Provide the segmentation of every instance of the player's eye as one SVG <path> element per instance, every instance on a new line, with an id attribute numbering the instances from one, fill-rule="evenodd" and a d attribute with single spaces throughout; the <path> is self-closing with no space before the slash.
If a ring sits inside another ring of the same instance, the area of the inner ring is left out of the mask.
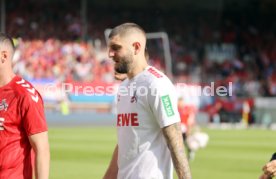
<path id="1" fill-rule="evenodd" d="M 117 51 L 121 49 L 121 46 L 119 45 L 111 45 L 110 49 L 114 51 Z"/>

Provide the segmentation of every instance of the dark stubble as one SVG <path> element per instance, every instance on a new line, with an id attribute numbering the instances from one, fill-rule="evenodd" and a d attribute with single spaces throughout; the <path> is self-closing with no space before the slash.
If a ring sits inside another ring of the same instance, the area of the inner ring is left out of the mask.
<path id="1" fill-rule="evenodd" d="M 118 73 L 128 73 L 130 69 L 130 66 L 132 62 L 132 56 L 129 54 L 125 56 L 120 59 L 120 63 L 119 61 L 115 66 L 115 71 Z"/>

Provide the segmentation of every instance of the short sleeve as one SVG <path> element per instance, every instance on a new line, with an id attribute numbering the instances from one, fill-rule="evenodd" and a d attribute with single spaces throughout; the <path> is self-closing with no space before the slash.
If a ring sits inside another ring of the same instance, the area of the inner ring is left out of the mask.
<path id="1" fill-rule="evenodd" d="M 39 133 L 47 131 L 47 125 L 44 113 L 44 109 L 43 102 L 41 97 L 38 92 L 35 96 L 28 95 L 24 96 L 22 104 L 22 108 L 23 110 L 21 114 L 22 114 L 23 126 L 28 136 Z"/>
<path id="2" fill-rule="evenodd" d="M 176 92 L 175 88 L 171 82 L 168 78 L 161 78 L 163 79 L 158 79 L 151 83 L 150 88 L 148 95 L 149 104 L 154 116 L 159 124 L 161 128 L 168 126 L 175 123 L 180 122 L 180 118 L 179 113 L 177 109 L 177 105 Z"/>

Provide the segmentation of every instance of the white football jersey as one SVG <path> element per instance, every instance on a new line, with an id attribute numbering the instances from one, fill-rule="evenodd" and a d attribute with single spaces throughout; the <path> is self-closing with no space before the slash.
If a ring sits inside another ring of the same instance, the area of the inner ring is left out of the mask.
<path id="1" fill-rule="evenodd" d="M 177 101 L 175 88 L 169 79 L 164 74 L 153 67 L 148 66 L 145 70 L 137 75 L 132 79 L 127 79 L 122 82 L 118 89 L 117 102 L 117 123 L 118 145 L 118 165 L 119 169 L 118 174 L 118 179 L 173 179 L 173 169 L 171 156 L 162 132 L 162 128 L 181 121 L 177 108 Z"/>

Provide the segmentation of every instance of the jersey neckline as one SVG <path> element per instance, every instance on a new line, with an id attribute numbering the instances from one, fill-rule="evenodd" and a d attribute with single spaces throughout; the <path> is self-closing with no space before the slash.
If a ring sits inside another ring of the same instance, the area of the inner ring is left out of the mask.
<path id="1" fill-rule="evenodd" d="M 142 71 L 136 75 L 131 79 L 128 78 L 128 81 L 131 82 L 138 78 L 140 76 L 144 74 L 151 66 L 149 65 L 145 67 L 143 71 Z"/>
<path id="2" fill-rule="evenodd" d="M 2 90 L 10 86 L 12 85 L 10 84 L 13 84 L 15 80 L 21 78 L 19 76 L 15 75 L 8 83 L 0 87 L 0 90 Z"/>

